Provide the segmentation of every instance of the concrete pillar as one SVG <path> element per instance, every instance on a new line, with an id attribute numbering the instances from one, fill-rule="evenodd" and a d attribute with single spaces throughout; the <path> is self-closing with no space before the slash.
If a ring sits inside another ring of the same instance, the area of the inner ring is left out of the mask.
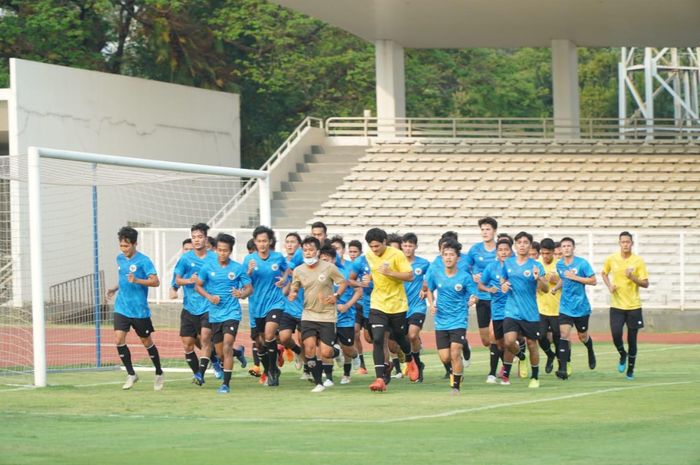
<path id="1" fill-rule="evenodd" d="M 393 130 L 394 126 L 393 119 L 406 117 L 405 103 L 404 48 L 396 42 L 389 40 L 376 40 L 375 45 L 376 91 L 377 106 L 378 132 L 385 137 L 393 137 L 401 135 L 404 131 L 398 132 Z"/>
<path id="2" fill-rule="evenodd" d="M 551 48 L 552 52 L 552 66 L 553 100 L 555 127 L 555 138 L 576 138 L 580 136 L 580 116 L 579 93 L 577 66 L 577 52 L 576 45 L 569 40 L 552 40 Z"/>

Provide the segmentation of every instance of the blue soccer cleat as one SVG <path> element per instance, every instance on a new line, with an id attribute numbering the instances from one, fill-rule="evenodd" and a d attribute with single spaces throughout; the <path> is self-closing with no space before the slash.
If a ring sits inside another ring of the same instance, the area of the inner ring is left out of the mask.
<path id="1" fill-rule="evenodd" d="M 230 387 L 226 385 L 221 385 L 217 391 L 217 393 L 222 394 L 226 394 L 230 393 Z"/>
<path id="2" fill-rule="evenodd" d="M 246 368 L 247 364 L 248 363 L 244 353 L 246 349 L 242 346 L 241 345 L 240 351 L 240 355 L 237 355 L 236 358 L 239 361 L 241 368 Z"/>
<path id="3" fill-rule="evenodd" d="M 205 384 L 204 377 L 199 373 L 195 373 L 193 376 L 193 378 L 192 383 L 196 384 L 199 386 Z"/>
<path id="4" fill-rule="evenodd" d="M 215 378 L 218 379 L 223 379 L 224 374 L 222 368 L 221 363 L 218 359 L 217 361 L 212 362 L 212 368 L 214 369 L 215 373 Z"/>

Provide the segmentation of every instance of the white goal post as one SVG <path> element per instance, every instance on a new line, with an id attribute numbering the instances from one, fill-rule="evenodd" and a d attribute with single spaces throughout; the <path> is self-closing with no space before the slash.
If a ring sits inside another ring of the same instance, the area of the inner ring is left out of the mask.
<path id="1" fill-rule="evenodd" d="M 154 160 L 35 147 L 29 147 L 27 152 L 29 217 L 29 227 L 31 282 L 31 290 L 34 386 L 45 387 L 47 383 L 47 370 L 44 286 L 42 263 L 42 219 L 41 208 L 42 204 L 41 191 L 41 159 L 52 159 L 100 165 L 111 165 L 139 169 L 160 170 L 207 175 L 241 177 L 258 179 L 259 211 L 260 224 L 271 225 L 271 200 L 269 178 L 269 173 L 264 171 Z"/>

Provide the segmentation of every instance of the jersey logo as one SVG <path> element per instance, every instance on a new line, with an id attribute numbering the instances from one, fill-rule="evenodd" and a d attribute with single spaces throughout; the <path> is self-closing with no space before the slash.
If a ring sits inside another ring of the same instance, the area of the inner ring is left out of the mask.
<path id="1" fill-rule="evenodd" d="M 271 267 L 272 271 L 277 271 L 279 269 L 279 265 L 277 264 L 272 264 Z"/>
<path id="2" fill-rule="evenodd" d="M 324 274 L 320 274 L 318 277 L 318 280 L 321 282 L 325 281 L 326 278 Z"/>
<path id="3" fill-rule="evenodd" d="M 575 274 L 577 274 L 577 270 L 576 268 L 572 268 L 571 271 Z"/>
<path id="4" fill-rule="evenodd" d="M 191 262 L 190 265 L 191 267 L 195 267 L 196 266 L 194 262 Z"/>
<path id="5" fill-rule="evenodd" d="M 129 271 L 131 272 L 135 272 L 137 270 L 137 266 L 134 264 L 133 264 L 129 266 Z"/>
<path id="6" fill-rule="evenodd" d="M 512 269 L 508 268 L 507 270 L 509 274 L 512 273 Z"/>
<path id="7" fill-rule="evenodd" d="M 454 286 L 454 290 L 457 292 L 461 292 L 463 290 L 463 286 L 461 284 L 457 284 Z"/>
<path id="8" fill-rule="evenodd" d="M 481 261 L 485 260 L 484 259 L 484 258 L 480 256 L 480 257 L 477 258 Z"/>
<path id="9" fill-rule="evenodd" d="M 500 280 L 501 278 L 501 276 L 497 274 L 496 276 L 495 276 L 497 280 Z"/>
<path id="10" fill-rule="evenodd" d="M 415 274 L 417 275 L 421 275 L 423 271 L 421 271 L 423 270 L 419 268 L 415 270 Z"/>
<path id="11" fill-rule="evenodd" d="M 530 277 L 531 275 L 531 271 L 529 270 L 525 270 L 523 273 L 524 276 L 526 277 Z"/>
<path id="12" fill-rule="evenodd" d="M 216 272 L 212 272 L 214 271 L 210 272 L 210 274 L 212 277 L 216 276 Z"/>
<path id="13" fill-rule="evenodd" d="M 234 272 L 229 272 L 228 275 L 228 279 L 230 280 L 234 280 L 236 276 Z"/>

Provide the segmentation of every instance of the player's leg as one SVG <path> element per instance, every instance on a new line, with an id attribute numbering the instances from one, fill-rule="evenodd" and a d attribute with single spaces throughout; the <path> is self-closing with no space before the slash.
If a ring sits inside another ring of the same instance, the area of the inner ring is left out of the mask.
<path id="1" fill-rule="evenodd" d="M 420 353 L 422 344 L 420 336 L 424 320 L 425 315 L 421 314 L 414 314 L 409 318 L 408 325 L 407 335 L 411 349 L 411 357 L 418 369 L 418 378 L 414 381 L 423 382 L 423 376 L 424 364 L 420 358 Z"/>
<path id="2" fill-rule="evenodd" d="M 133 319 L 133 326 L 136 333 L 147 351 L 155 370 L 154 386 L 154 390 L 159 391 L 163 389 L 164 385 L 163 373 L 158 350 L 151 336 L 154 331 L 151 319 L 149 318 L 145 318 L 143 319 Z"/>
<path id="3" fill-rule="evenodd" d="M 317 348 L 318 332 L 316 327 L 310 322 L 302 321 L 302 341 L 305 357 L 315 385 L 313 392 L 319 392 L 323 390 L 322 375 L 322 367 L 321 362 L 317 357 Z"/>
<path id="4" fill-rule="evenodd" d="M 513 360 L 520 350 L 518 339 L 518 331 L 519 329 L 516 321 L 506 317 L 503 324 L 504 328 L 504 357 L 503 364 L 504 368 L 500 384 L 509 385 L 511 381 L 509 381 Z"/>
<path id="5" fill-rule="evenodd" d="M 626 316 L 623 311 L 615 308 L 610 308 L 610 326 L 613 343 L 620 356 L 618 366 L 618 371 L 621 373 L 625 372 L 628 354 L 625 348 L 623 340 L 623 331 L 626 320 Z M 628 329 L 628 348 L 629 346 L 629 341 L 630 337 L 629 332 L 629 326 Z M 636 333 L 635 335 L 635 344 L 636 342 Z"/>
<path id="6" fill-rule="evenodd" d="M 531 374 L 529 386 L 531 388 L 539 388 L 539 364 L 540 360 L 539 351 L 539 341 L 541 337 L 540 328 L 540 322 L 530 322 L 524 321 L 522 323 L 530 360 Z"/>
<path id="7" fill-rule="evenodd" d="M 224 323 L 225 327 L 222 343 L 220 349 L 217 345 L 217 354 L 219 354 L 223 361 L 223 370 L 224 374 L 222 386 L 218 389 L 220 393 L 228 393 L 230 390 L 230 382 L 232 374 L 234 356 L 233 351 L 233 345 L 235 341 L 235 336 L 236 330 L 235 330 L 232 322 L 228 321 Z M 237 321 L 235 326 L 237 329 Z"/>
<path id="8" fill-rule="evenodd" d="M 587 316 L 576 318 L 576 326 L 579 340 L 584 344 L 587 350 L 589 368 L 592 370 L 596 368 L 596 359 L 593 347 L 593 341 L 588 331 L 589 317 L 587 314 Z"/>
<path id="9" fill-rule="evenodd" d="M 138 378 L 133 367 L 130 350 L 126 342 L 126 336 L 130 328 L 129 319 L 115 312 L 114 317 L 114 325 L 115 329 L 114 333 L 115 337 L 115 344 L 121 361 L 127 372 L 127 379 L 122 388 L 126 390 L 131 388 L 138 380 Z"/>
<path id="10" fill-rule="evenodd" d="M 370 389 L 374 391 L 382 391 L 386 389 L 385 372 L 386 365 L 385 346 L 387 344 L 388 318 L 387 314 L 375 309 L 371 309 L 369 316 L 369 325 L 371 329 L 371 334 L 373 346 L 373 355 L 375 375 L 375 381 L 370 385 Z"/>
<path id="11" fill-rule="evenodd" d="M 503 328 L 503 320 L 497 320 L 491 322 L 492 332 L 492 342 L 489 347 L 490 359 L 489 373 L 486 382 L 489 384 L 495 384 L 497 381 L 496 373 L 498 368 L 498 363 L 503 357 L 503 350 L 504 344 L 503 335 L 504 337 Z"/>
<path id="12" fill-rule="evenodd" d="M 491 301 L 483 300 L 479 300 L 476 304 L 476 312 L 480 338 L 483 346 L 485 347 L 489 347 L 492 341 L 490 336 L 491 308 Z M 468 360 L 466 356 L 464 360 Z"/>
<path id="13" fill-rule="evenodd" d="M 547 358 L 545 369 L 545 373 L 550 373 L 553 369 L 553 364 L 557 354 L 552 349 L 550 340 L 548 336 L 549 331 L 552 329 L 551 324 L 551 320 L 545 315 L 540 315 L 539 329 L 540 331 L 539 345 L 544 352 Z"/>
<path id="14" fill-rule="evenodd" d="M 340 344 L 343 356 L 343 375 L 341 379 L 341 384 L 349 384 L 351 380 L 351 373 L 354 363 L 359 369 L 359 355 L 355 347 L 355 328 L 354 327 L 349 327 L 337 328 L 337 339 Z"/>
<path id="15" fill-rule="evenodd" d="M 196 354 L 195 349 L 196 344 L 199 342 L 197 329 L 190 318 L 190 314 L 187 310 L 182 309 L 180 317 L 180 335 L 185 355 L 185 360 L 192 371 L 193 375 L 199 373 L 199 360 Z"/>
<path id="16" fill-rule="evenodd" d="M 204 382 L 205 373 L 211 360 L 210 361 L 212 353 L 216 354 L 212 342 L 212 329 L 210 324 L 206 327 L 202 327 L 201 330 L 200 337 L 202 348 L 202 355 L 199 361 L 199 376 L 195 378 L 195 382 L 199 381 Z"/>
<path id="17" fill-rule="evenodd" d="M 567 365 L 571 351 L 570 342 L 570 338 L 572 327 L 572 323 L 569 317 L 562 315 L 559 316 L 560 336 L 560 341 L 557 354 L 559 365 L 556 375 L 561 379 L 568 379 Z"/>
<path id="18" fill-rule="evenodd" d="M 463 373 L 463 348 L 464 342 L 458 339 L 456 335 L 451 338 L 449 351 L 452 370 L 452 381 L 451 386 L 454 392 L 459 392 Z M 461 331 L 457 330 L 460 334 Z"/>
<path id="19" fill-rule="evenodd" d="M 279 326 L 280 315 L 282 314 L 282 310 L 271 310 L 267 315 L 265 319 L 264 330 L 264 339 L 266 351 L 266 355 L 268 364 L 268 386 L 279 386 L 279 375 L 280 371 L 277 365 L 278 354 L 277 343 L 277 333 Z"/>

